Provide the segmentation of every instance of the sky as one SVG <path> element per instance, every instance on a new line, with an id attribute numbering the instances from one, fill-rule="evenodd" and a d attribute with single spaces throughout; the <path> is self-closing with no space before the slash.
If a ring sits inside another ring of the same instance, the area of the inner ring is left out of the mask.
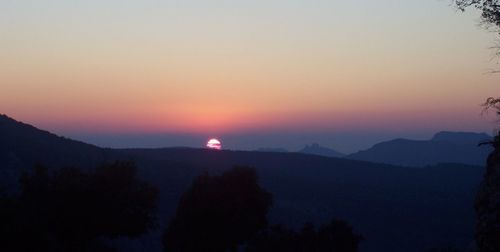
<path id="1" fill-rule="evenodd" d="M 0 112 L 55 133 L 107 147 L 203 146 L 209 137 L 220 137 L 225 148 L 240 149 L 254 149 L 260 147 L 282 147 L 293 149 L 314 142 L 346 152 L 366 148 L 379 141 L 400 137 L 424 139 L 441 130 L 486 132 L 491 133 L 495 126 L 493 117 L 482 116 L 479 104 L 487 97 L 498 95 L 500 76 L 486 73 L 499 65 L 490 47 L 494 45 L 498 35 L 478 27 L 479 14 L 472 10 L 463 13 L 453 8 L 449 0 L 362 0 L 358 1 L 306 0 L 255 0 L 209 1 L 201 0 L 163 1 L 91 0 L 84 1 L 44 0 L 0 0 Z"/>

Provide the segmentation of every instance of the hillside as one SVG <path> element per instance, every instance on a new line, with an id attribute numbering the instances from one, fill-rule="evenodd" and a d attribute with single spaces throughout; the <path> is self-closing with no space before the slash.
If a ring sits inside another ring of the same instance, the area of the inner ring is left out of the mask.
<path id="1" fill-rule="evenodd" d="M 473 239 L 474 214 L 471 205 L 484 168 L 457 164 L 446 164 L 418 169 L 302 154 L 290 153 L 264 153 L 237 151 L 217 151 L 181 148 L 167 149 L 129 149 L 123 151 L 131 155 L 147 160 L 168 160 L 186 164 L 208 172 L 216 173 L 229 168 L 234 164 L 243 164 L 256 167 L 264 187 L 274 194 L 275 200 L 271 215 L 272 222 L 297 226 L 304 221 L 323 222 L 333 217 L 346 219 L 368 239 L 362 245 L 363 251 L 421 251 L 436 246 L 449 245 L 465 248 Z M 157 173 L 156 179 L 160 179 L 168 174 Z"/>
<path id="2" fill-rule="evenodd" d="M 422 251 L 431 247 L 449 245 L 464 248 L 473 240 L 474 213 L 472 207 L 473 199 L 483 171 L 481 167 L 453 164 L 446 164 L 418 169 L 297 153 L 282 153 L 231 151 L 219 151 L 183 148 L 108 150 L 60 137 L 3 116 L 0 125 L 0 168 L 3 173 L 28 169 L 37 162 L 56 168 L 62 165 L 76 165 L 82 167 L 89 167 L 96 163 L 114 159 L 134 159 L 139 166 L 141 176 L 160 188 L 159 217 L 160 229 L 138 241 L 121 240 L 115 241 L 123 251 L 160 251 L 159 235 L 166 222 L 174 212 L 181 193 L 188 187 L 195 176 L 204 172 L 218 173 L 236 164 L 256 167 L 262 185 L 274 195 L 274 205 L 269 217 L 272 223 L 284 223 L 296 227 L 306 220 L 321 224 L 332 218 L 347 219 L 367 239 L 362 244 L 362 251 Z M 14 176 L 2 177 L 4 182 L 15 183 Z"/>
<path id="3" fill-rule="evenodd" d="M 433 165 L 441 163 L 459 163 L 484 166 L 486 158 L 492 150 L 490 146 L 485 146 L 477 147 L 480 142 L 491 139 L 491 136 L 484 134 L 456 132 L 439 132 L 431 140 L 420 140 L 398 139 L 384 142 L 377 144 L 370 148 L 347 156 L 344 158 L 359 160 L 397 165 L 421 167 L 428 165 Z"/>
<path id="4" fill-rule="evenodd" d="M 110 150 L 103 149 L 92 145 L 69 139 L 55 135 L 49 132 L 38 129 L 30 125 L 19 122 L 5 115 L 0 115 L 0 182 L 11 185 L 23 170 L 30 170 L 34 165 L 39 163 L 52 167 L 59 167 L 75 165 L 84 168 L 91 168 L 101 163 L 110 156 Z"/>

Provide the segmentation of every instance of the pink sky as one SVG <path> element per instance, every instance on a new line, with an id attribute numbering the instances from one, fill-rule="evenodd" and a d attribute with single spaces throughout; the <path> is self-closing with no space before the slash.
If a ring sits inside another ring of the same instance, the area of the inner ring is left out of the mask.
<path id="1" fill-rule="evenodd" d="M 217 2 L 208 6 L 201 1 L 187 1 L 182 3 L 149 1 L 117 3 L 92 1 L 70 3 L 54 0 L 29 5 L 20 1 L 0 2 L 0 34 L 0 112 L 61 134 L 144 133 L 228 134 L 271 131 L 320 132 L 344 132 L 350 130 L 404 131 L 411 133 L 436 130 L 490 131 L 495 126 L 491 118 L 481 117 L 479 105 L 486 97 L 499 94 L 499 76 L 483 74 L 497 65 L 495 61 L 489 61 L 494 36 L 477 27 L 477 12 L 459 13 L 445 1 L 425 0 L 412 3 L 405 1 L 365 1 L 361 3 L 339 3 L 335 1 L 277 1 L 270 4 L 266 1 Z"/>

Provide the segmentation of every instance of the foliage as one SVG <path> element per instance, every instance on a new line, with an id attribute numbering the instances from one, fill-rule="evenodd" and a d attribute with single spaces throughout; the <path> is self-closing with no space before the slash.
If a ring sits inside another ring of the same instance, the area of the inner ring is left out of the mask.
<path id="1" fill-rule="evenodd" d="M 482 12 L 482 17 L 484 24 L 489 25 L 493 25 L 500 28 L 500 0 L 455 0 L 455 3 L 459 9 L 464 10 L 468 7 L 472 6 L 478 9 Z"/>
<path id="2" fill-rule="evenodd" d="M 500 250 L 500 244 L 499 240 L 500 228 L 498 217 L 500 213 L 499 209 L 498 196 L 500 189 L 500 183 L 498 166 L 499 162 L 498 158 L 500 147 L 500 130 L 496 135 L 494 140 L 486 143 L 491 144 L 495 147 L 495 151 L 489 156 L 487 170 L 483 181 L 476 197 L 475 207 L 477 216 L 476 233 L 476 242 L 478 247 L 478 251 L 485 252 L 495 252 Z M 495 27 L 500 34 L 500 0 L 456 0 L 456 5 L 462 10 L 470 6 L 473 6 L 482 12 L 483 23 L 490 27 Z M 500 118 L 500 98 L 489 97 L 483 105 L 486 110 L 495 109 Z M 500 44 L 494 47 L 497 51 L 496 56 L 500 57 Z M 492 72 L 500 73 L 498 70 Z"/>
<path id="3" fill-rule="evenodd" d="M 299 233 L 282 225 L 267 228 L 266 215 L 272 203 L 271 195 L 262 189 L 257 183 L 257 177 L 254 169 L 243 167 L 236 167 L 220 176 L 203 175 L 195 179 L 190 189 L 182 195 L 175 217 L 165 231 L 163 238 L 165 251 L 187 252 L 206 251 L 216 252 L 237 251 L 239 245 L 245 245 L 245 252 L 265 252 L 269 251 L 300 252 L 312 251 L 319 252 L 355 252 L 363 238 L 359 235 L 353 233 L 351 226 L 345 221 L 335 220 L 316 229 L 312 224 L 305 224 Z"/>
<path id="4" fill-rule="evenodd" d="M 297 252 L 307 252 L 311 251 L 318 252 L 357 252 L 359 244 L 363 239 L 360 235 L 353 233 L 352 227 L 346 222 L 341 220 L 332 220 L 329 224 L 320 226 L 317 230 L 311 223 L 306 223 L 299 232 L 292 230 L 281 225 L 274 226 L 261 233 L 247 245 L 246 252 L 272 252 L 276 251 Z"/>
<path id="5" fill-rule="evenodd" d="M 93 173 L 85 173 L 75 168 L 64 168 L 49 175 L 45 167 L 36 166 L 32 175 L 24 174 L 21 179 L 21 193 L 17 196 L 3 199 L 0 209 L 4 223 L 1 236 L 7 240 L 1 242 L 0 246 L 7 248 L 16 248 L 16 251 L 112 251 L 101 242 L 101 238 L 113 238 L 124 236 L 132 238 L 137 237 L 154 227 L 155 216 L 153 211 L 156 207 L 157 189 L 136 178 L 136 166 L 129 162 L 118 162 L 98 167 Z"/>
<path id="6" fill-rule="evenodd" d="M 500 117 L 500 98 L 489 97 L 483 105 L 485 111 L 486 110 L 496 110 L 497 115 Z M 496 144 L 495 147 L 500 147 L 500 133 L 499 131 L 495 139 Z M 500 119 L 499 117 L 499 121 L 500 123 Z"/>
<path id="7" fill-rule="evenodd" d="M 452 247 L 440 247 L 438 248 L 433 248 L 426 251 L 427 252 L 462 252 L 462 251 Z"/>
<path id="8" fill-rule="evenodd" d="M 500 98 L 489 97 L 483 105 L 485 111 L 493 109 L 497 111 L 496 112 L 499 116 L 500 114 Z"/>
<path id="9" fill-rule="evenodd" d="M 500 124 L 500 98 L 496 98 L 490 97 L 486 100 L 486 102 L 482 104 L 483 108 L 483 112 L 487 112 L 491 110 L 497 110 L 495 111 L 499 117 L 498 123 L 499 122 Z M 498 131 L 493 140 L 488 142 L 482 143 L 479 145 L 486 144 L 490 144 L 496 149 L 500 148 L 500 131 Z"/>
<path id="10" fill-rule="evenodd" d="M 267 226 L 267 214 L 272 204 L 272 196 L 258 185 L 257 176 L 255 169 L 244 167 L 234 167 L 233 169 L 225 172 L 219 176 L 202 175 L 195 179 L 190 189 L 182 195 L 175 216 L 171 221 L 163 236 L 163 243 L 166 251 L 180 251 L 184 252 L 201 251 L 235 251 L 238 245 L 254 237 L 257 232 Z"/>

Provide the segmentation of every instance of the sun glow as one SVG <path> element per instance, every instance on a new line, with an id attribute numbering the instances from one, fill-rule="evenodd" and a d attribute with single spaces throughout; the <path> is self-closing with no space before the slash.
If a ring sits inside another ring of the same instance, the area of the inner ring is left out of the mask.
<path id="1" fill-rule="evenodd" d="M 207 148 L 212 149 L 220 150 L 222 146 L 220 141 L 217 139 L 213 138 L 209 140 L 206 145 Z"/>

